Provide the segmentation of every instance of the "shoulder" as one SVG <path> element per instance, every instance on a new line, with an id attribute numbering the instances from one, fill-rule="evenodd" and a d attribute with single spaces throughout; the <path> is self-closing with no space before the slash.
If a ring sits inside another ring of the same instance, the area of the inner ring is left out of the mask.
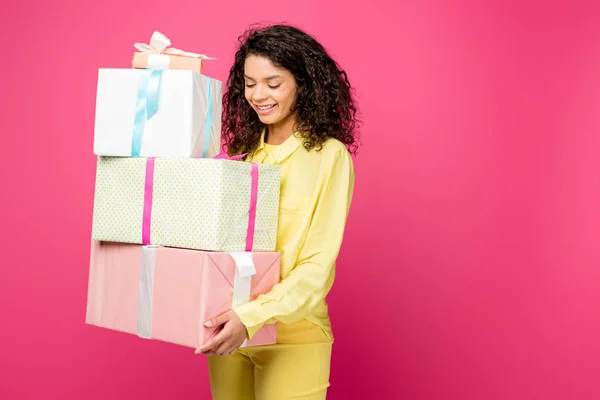
<path id="1" fill-rule="evenodd" d="M 323 176 L 340 175 L 338 174 L 347 175 L 353 177 L 354 173 L 354 169 L 353 160 L 351 154 L 343 143 L 337 139 L 333 138 L 328 138 L 323 144 L 321 148 L 316 148 L 310 151 L 315 164 L 318 165 L 319 174 Z"/>
<path id="2" fill-rule="evenodd" d="M 335 138 L 328 138 L 323 144 L 323 149 L 321 150 L 326 150 L 333 153 L 344 152 L 348 153 L 346 146 L 339 140 Z"/>
<path id="3" fill-rule="evenodd" d="M 351 155 L 346 146 L 342 142 L 337 139 L 333 138 L 328 138 L 323 144 L 323 148 L 319 151 L 322 152 L 324 157 L 329 161 L 330 165 L 336 166 L 343 165 L 352 168 L 353 164 Z"/>
<path id="4" fill-rule="evenodd" d="M 342 168 L 346 168 L 353 169 L 353 162 L 351 153 L 341 141 L 335 138 L 329 137 L 322 144 L 309 150 L 302 145 L 300 146 L 303 150 L 299 160 L 303 160 L 311 166 L 322 173 L 326 174 L 333 169 Z"/>
<path id="5" fill-rule="evenodd" d="M 328 159 L 332 161 L 342 159 L 350 158 L 350 153 L 347 148 L 342 142 L 337 139 L 333 138 L 329 138 L 323 143 L 321 148 L 314 148 L 308 151 L 308 152 L 313 154 L 316 157 L 324 159 Z"/>

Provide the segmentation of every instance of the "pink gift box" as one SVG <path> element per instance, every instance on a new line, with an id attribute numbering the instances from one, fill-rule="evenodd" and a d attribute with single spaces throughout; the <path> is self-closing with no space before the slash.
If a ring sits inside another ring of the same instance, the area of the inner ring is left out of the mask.
<path id="1" fill-rule="evenodd" d="M 202 58 L 196 58 L 173 55 L 157 55 L 146 53 L 137 52 L 133 54 L 132 66 L 139 69 L 152 68 L 160 68 L 184 70 L 189 70 L 197 72 L 202 72 L 203 62 Z"/>
<path id="2" fill-rule="evenodd" d="M 231 309 L 235 301 L 251 301 L 261 294 L 268 292 L 280 280 L 280 254 L 275 252 L 234 253 L 205 251 L 109 242 L 92 241 L 86 322 L 88 324 L 194 348 L 199 347 L 216 334 L 216 328 L 204 328 L 204 322 Z M 255 346 L 276 343 L 276 324 L 266 324 L 244 345 Z M 256 274 L 246 277 L 241 275 L 240 258 L 251 259 Z"/>

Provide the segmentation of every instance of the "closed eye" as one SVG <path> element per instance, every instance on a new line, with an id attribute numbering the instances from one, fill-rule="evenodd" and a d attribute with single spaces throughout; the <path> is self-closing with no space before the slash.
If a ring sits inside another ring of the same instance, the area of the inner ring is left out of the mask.
<path id="1" fill-rule="evenodd" d="M 281 85 L 282 84 L 279 84 L 275 85 L 269 85 L 267 86 L 271 89 L 276 89 L 280 87 Z M 256 84 L 252 83 L 247 83 L 244 85 L 248 88 L 251 88 L 256 86 Z"/>

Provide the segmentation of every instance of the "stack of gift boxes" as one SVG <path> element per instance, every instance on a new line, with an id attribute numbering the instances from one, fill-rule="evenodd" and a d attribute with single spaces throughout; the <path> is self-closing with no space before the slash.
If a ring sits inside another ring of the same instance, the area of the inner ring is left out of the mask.
<path id="1" fill-rule="evenodd" d="M 194 348 L 198 348 L 217 332 L 218 327 L 206 328 L 204 322 L 269 291 L 279 280 L 279 254 L 275 252 L 280 186 L 280 167 L 254 164 L 230 158 L 220 152 L 222 83 L 201 73 L 204 56 L 170 48 L 170 40 L 156 31 L 148 45 L 136 43 L 132 69 L 100 69 L 97 90 L 94 147 L 97 163 L 93 216 L 91 257 L 86 320 L 88 324 Z M 275 325 L 266 325 L 244 345 L 275 344 Z"/>

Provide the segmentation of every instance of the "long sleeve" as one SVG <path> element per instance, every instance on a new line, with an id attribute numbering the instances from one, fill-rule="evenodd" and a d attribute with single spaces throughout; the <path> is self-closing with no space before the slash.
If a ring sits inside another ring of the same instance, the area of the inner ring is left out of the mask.
<path id="1" fill-rule="evenodd" d="M 351 157 L 345 147 L 339 145 L 325 157 L 321 171 L 320 185 L 317 185 L 316 202 L 311 216 L 306 238 L 299 251 L 295 265 L 287 277 L 277 284 L 267 293 L 260 296 L 255 300 L 234 309 L 248 330 L 249 339 L 266 323 L 280 322 L 288 324 L 302 320 L 324 299 L 332 287 L 335 274 L 335 264 L 343 238 L 354 187 L 354 170 Z"/>

